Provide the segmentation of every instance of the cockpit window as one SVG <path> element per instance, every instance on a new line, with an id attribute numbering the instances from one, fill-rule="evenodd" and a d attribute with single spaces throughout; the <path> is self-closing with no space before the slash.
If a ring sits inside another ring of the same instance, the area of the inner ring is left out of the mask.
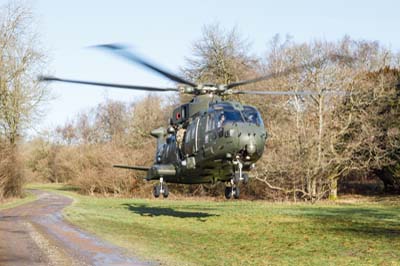
<path id="1" fill-rule="evenodd" d="M 263 126 L 263 122 L 259 113 L 254 107 L 248 106 L 242 106 L 244 107 L 243 114 L 245 118 L 246 122 L 248 122 L 256 124 L 260 126 Z"/>
<path id="2" fill-rule="evenodd" d="M 233 111 L 226 111 L 224 112 L 225 116 L 225 121 L 230 122 L 243 122 L 243 120 L 242 116 L 240 112 L 235 110 L 231 110 Z"/>
<path id="3" fill-rule="evenodd" d="M 219 127 L 223 125 L 228 122 L 243 122 L 245 121 L 241 112 L 233 107 L 232 105 L 226 103 L 222 103 L 214 106 L 214 108 L 216 111 L 217 127 Z"/>
<path id="4" fill-rule="evenodd" d="M 222 126 L 223 125 L 228 122 L 243 122 L 243 118 L 240 112 L 236 110 L 232 109 L 234 110 L 227 110 L 219 111 L 218 114 L 218 127 Z"/>

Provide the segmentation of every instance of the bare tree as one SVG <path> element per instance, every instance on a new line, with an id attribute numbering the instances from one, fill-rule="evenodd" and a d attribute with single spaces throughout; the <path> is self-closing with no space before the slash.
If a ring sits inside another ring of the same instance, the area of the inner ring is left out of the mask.
<path id="1" fill-rule="evenodd" d="M 32 30 L 33 15 L 28 8 L 17 4 L 10 3 L 1 7 L 0 13 L 0 120 L 0 133 L 11 145 L 15 144 L 21 134 L 41 112 L 41 105 L 48 95 L 47 91 L 43 84 L 37 81 L 37 76 L 42 70 L 45 62 L 43 52 L 40 50 L 37 35 Z"/>
<path id="2" fill-rule="evenodd" d="M 31 125 L 32 121 L 40 115 L 40 108 L 47 95 L 47 91 L 43 84 L 39 84 L 37 80 L 37 76 L 44 66 L 44 56 L 40 48 L 37 35 L 32 28 L 33 19 L 32 14 L 28 7 L 18 3 L 11 2 L 0 7 L 0 140 L 11 147 L 13 159 L 10 162 L 14 168 L 18 168 L 16 157 L 18 156 L 17 147 L 17 143 L 21 135 L 26 128 Z M 21 174 L 7 175 L 11 184 L 21 184 Z M 9 189 L 13 191 L 9 193 L 5 191 L 4 193 L 18 195 L 21 190 L 21 186 L 14 185 Z M 0 183 L 5 183 L 4 179 Z"/>
<path id="3" fill-rule="evenodd" d="M 128 112 L 126 104 L 117 101 L 107 100 L 104 104 L 100 104 L 97 108 L 96 115 L 96 128 L 101 131 L 102 139 L 105 141 L 111 141 L 116 139 L 114 138 L 122 138 L 123 134 L 127 132 L 128 124 Z"/>
<path id="4" fill-rule="evenodd" d="M 252 71 L 258 67 L 258 60 L 248 54 L 249 46 L 248 42 L 242 39 L 235 28 L 229 31 L 224 30 L 217 24 L 212 24 L 204 27 L 203 26 L 202 37 L 193 43 L 193 56 L 186 59 L 186 65 L 182 70 L 187 77 L 197 82 L 212 82 L 226 84 L 243 79 L 254 72 Z"/>
<path id="5" fill-rule="evenodd" d="M 379 69 L 391 63 L 392 54 L 375 42 L 354 41 L 346 37 L 337 43 L 316 41 L 308 44 L 297 44 L 287 41 L 282 44 L 276 43 L 272 48 L 268 58 L 267 69 L 271 71 L 275 71 L 292 66 L 312 62 L 319 58 L 328 58 L 330 53 L 337 53 L 350 56 L 355 59 L 351 65 L 344 62 L 332 62 L 328 60 L 321 60 L 320 64 L 305 68 L 304 70 L 270 83 L 293 90 L 311 90 L 318 93 L 317 97 L 276 101 L 269 109 L 274 109 L 280 122 L 267 122 L 271 135 L 270 143 L 267 147 L 267 153 L 257 173 L 259 180 L 266 184 L 269 188 L 288 194 L 298 195 L 314 200 L 325 196 L 329 193 L 331 198 L 337 198 L 337 182 L 339 178 L 355 170 L 366 169 L 371 166 L 371 161 L 364 156 L 360 160 L 356 156 L 360 150 L 359 137 L 376 136 L 380 128 L 370 122 L 377 118 L 375 111 L 366 113 L 364 117 L 355 115 L 360 112 L 365 113 L 360 104 L 348 103 L 349 98 L 325 93 L 325 91 L 345 93 L 350 92 L 352 100 L 361 103 L 365 97 L 365 92 L 371 91 L 380 92 L 379 86 L 366 85 L 361 77 L 365 77 L 365 73 Z M 360 134 L 349 138 L 354 122 L 364 126 L 371 125 L 367 134 Z M 354 108 L 344 113 L 344 106 Z M 365 149 L 371 152 L 376 148 L 370 147 Z M 380 152 L 380 156 L 388 157 Z M 281 158 L 291 158 L 286 161 Z"/>
<path id="6" fill-rule="evenodd" d="M 358 93 L 352 96 L 336 113 L 340 118 L 347 121 L 346 131 L 341 132 L 335 136 L 338 145 L 332 147 L 333 151 L 341 158 L 340 169 L 347 172 L 354 170 L 366 174 L 376 174 L 384 183 L 386 189 L 392 188 L 396 189 L 400 189 L 400 173 L 398 171 L 400 163 L 400 126 L 399 122 L 400 112 L 399 89 L 395 87 L 400 78 L 400 69 L 391 68 L 387 66 L 375 71 L 360 74 L 354 81 L 358 88 Z M 352 140 L 350 143 L 348 139 Z"/>

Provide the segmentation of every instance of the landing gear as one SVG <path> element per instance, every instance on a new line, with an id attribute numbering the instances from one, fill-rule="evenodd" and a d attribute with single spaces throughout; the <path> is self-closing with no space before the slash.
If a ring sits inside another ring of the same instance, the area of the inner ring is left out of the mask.
<path id="1" fill-rule="evenodd" d="M 225 189 L 225 195 L 226 199 L 230 199 L 232 196 L 236 199 L 238 199 L 240 195 L 240 190 L 236 183 L 235 185 L 234 179 L 231 179 L 230 186 L 226 186 Z"/>
<path id="2" fill-rule="evenodd" d="M 249 178 L 248 174 L 246 173 L 242 173 L 242 177 L 240 177 L 240 173 L 235 173 L 233 176 L 233 182 L 237 185 L 242 181 L 244 185 L 248 184 Z"/>
<path id="3" fill-rule="evenodd" d="M 163 197 L 166 198 L 169 196 L 169 190 L 167 185 L 165 183 L 163 191 Z"/>
<path id="4" fill-rule="evenodd" d="M 234 187 L 232 191 L 233 196 L 235 199 L 239 199 L 240 194 L 240 190 L 239 187 Z"/>
<path id="5" fill-rule="evenodd" d="M 242 168 L 243 168 L 243 164 L 238 160 L 234 160 L 233 162 L 234 168 L 234 173 L 230 182 L 231 183 L 227 185 L 225 189 L 225 195 L 226 199 L 230 199 L 232 196 L 236 199 L 238 199 L 240 195 L 240 190 L 238 186 L 240 182 L 243 182 L 243 184 L 247 184 L 249 180 L 249 177 L 247 173 L 243 173 Z"/>
<path id="6" fill-rule="evenodd" d="M 153 194 L 155 198 L 158 198 L 160 196 L 161 188 L 160 184 L 158 184 L 154 186 L 153 190 Z"/>
<path id="7" fill-rule="evenodd" d="M 226 199 L 230 199 L 232 196 L 232 187 L 230 187 L 226 186 L 225 189 L 225 197 Z"/>
<path id="8" fill-rule="evenodd" d="M 243 173 L 242 176 L 244 186 L 245 185 L 247 185 L 249 181 L 249 177 L 247 173 Z"/>
<path id="9" fill-rule="evenodd" d="M 162 194 L 164 198 L 167 198 L 169 194 L 169 190 L 167 185 L 163 183 L 163 179 L 161 176 L 160 181 L 160 183 L 155 185 L 153 189 L 153 193 L 154 197 L 158 198 L 161 194 Z"/>
<path id="10" fill-rule="evenodd" d="M 242 168 L 243 170 L 243 164 L 238 160 L 234 161 L 233 160 L 234 169 L 235 173 L 234 174 L 233 179 L 235 183 L 236 184 L 237 184 L 241 181 L 245 184 L 247 184 L 249 179 L 249 177 L 247 173 L 243 173 Z"/>

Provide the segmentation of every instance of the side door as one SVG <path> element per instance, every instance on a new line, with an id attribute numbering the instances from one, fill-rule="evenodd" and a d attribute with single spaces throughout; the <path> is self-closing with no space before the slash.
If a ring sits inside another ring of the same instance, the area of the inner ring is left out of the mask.
<path id="1" fill-rule="evenodd" d="M 197 118 L 196 120 L 192 121 L 187 128 L 185 135 L 184 142 L 184 148 L 185 154 L 190 156 L 194 154 L 196 151 L 197 144 L 196 141 L 196 128 L 198 124 Z"/>
<path id="2" fill-rule="evenodd" d="M 207 119 L 208 115 L 207 114 L 202 116 L 199 119 L 199 123 L 197 127 L 197 140 L 196 138 L 197 144 L 197 151 L 200 151 L 204 149 L 205 145 L 205 138 L 207 123 Z"/>
<path id="3" fill-rule="evenodd" d="M 217 138 L 217 121 L 215 115 L 215 113 L 211 113 L 207 115 L 207 116 L 204 134 L 204 143 L 203 148 L 204 146 L 204 156 L 208 156 L 214 154 L 213 147 L 215 146 Z"/>

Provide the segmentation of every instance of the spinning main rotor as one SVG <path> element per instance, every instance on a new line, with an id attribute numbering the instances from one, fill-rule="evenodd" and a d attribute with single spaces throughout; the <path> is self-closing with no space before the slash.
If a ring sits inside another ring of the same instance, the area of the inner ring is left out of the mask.
<path id="1" fill-rule="evenodd" d="M 40 76 L 38 81 L 54 81 L 79 84 L 126 89 L 159 92 L 175 91 L 185 94 L 199 95 L 210 94 L 222 96 L 236 94 L 267 95 L 318 95 L 318 92 L 308 91 L 252 91 L 234 90 L 237 87 L 288 75 L 292 73 L 298 72 L 308 67 L 314 67 L 320 64 L 325 60 L 329 60 L 334 62 L 339 61 L 350 61 L 353 59 L 336 54 L 329 55 L 328 57 L 317 60 L 307 64 L 303 64 L 289 68 L 281 72 L 264 75 L 253 79 L 244 80 L 227 84 L 197 84 L 180 77 L 153 64 L 128 50 L 126 46 L 119 44 L 105 44 L 95 46 L 93 47 L 110 52 L 114 55 L 118 56 L 132 63 L 138 64 L 174 82 L 178 83 L 177 87 L 173 88 L 165 87 L 156 87 L 121 84 L 99 82 L 67 79 L 50 76 Z"/>

